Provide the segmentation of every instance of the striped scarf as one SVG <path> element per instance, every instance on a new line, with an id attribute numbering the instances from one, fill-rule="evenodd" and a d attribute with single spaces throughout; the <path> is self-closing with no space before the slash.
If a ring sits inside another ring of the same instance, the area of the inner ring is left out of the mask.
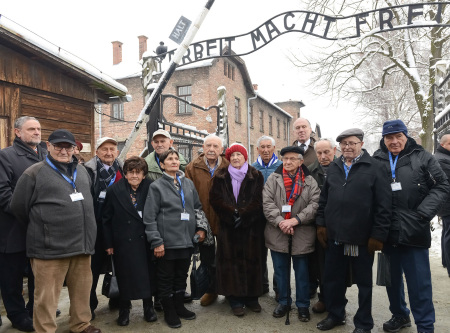
<path id="1" fill-rule="evenodd" d="M 267 168 L 271 166 L 277 162 L 278 160 L 277 156 L 273 153 L 271 160 L 269 161 L 267 165 L 265 164 L 264 163 L 261 157 L 262 156 L 258 156 L 257 161 L 257 163 L 261 165 L 262 167 Z"/>
<path id="2" fill-rule="evenodd" d="M 283 179 L 286 192 L 286 200 L 288 204 L 292 207 L 297 198 L 300 197 L 304 186 L 305 176 L 300 166 L 297 171 L 294 182 L 292 180 L 287 171 L 283 168 Z M 289 212 L 285 214 L 285 219 L 291 218 L 291 213 Z M 291 194 L 291 191 L 293 191 L 292 197 Z M 292 198 L 289 199 L 290 195 Z M 294 185 L 294 190 L 293 188 Z"/>

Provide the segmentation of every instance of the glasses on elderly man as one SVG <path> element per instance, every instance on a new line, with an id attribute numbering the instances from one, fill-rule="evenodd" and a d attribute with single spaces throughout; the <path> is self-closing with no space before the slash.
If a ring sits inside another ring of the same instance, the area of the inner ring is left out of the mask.
<path id="1" fill-rule="evenodd" d="M 300 158 L 292 157 L 282 157 L 282 159 L 281 157 L 282 161 L 293 161 L 300 160 Z"/>
<path id="2" fill-rule="evenodd" d="M 358 144 L 363 142 L 361 141 L 359 142 L 340 142 L 339 144 L 341 148 L 344 148 L 348 146 L 351 148 L 353 148 Z"/>
<path id="3" fill-rule="evenodd" d="M 52 144 L 53 148 L 54 146 L 55 151 L 61 152 L 64 148 L 66 151 L 67 152 L 73 152 L 75 147 L 75 146 L 66 147 L 62 147 L 58 145 Z"/>

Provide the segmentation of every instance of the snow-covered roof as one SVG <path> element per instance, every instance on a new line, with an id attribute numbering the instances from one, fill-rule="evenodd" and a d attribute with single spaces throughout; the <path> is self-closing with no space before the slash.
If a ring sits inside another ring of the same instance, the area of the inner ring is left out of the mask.
<path id="1" fill-rule="evenodd" d="M 212 66 L 213 63 L 215 59 L 213 57 L 212 59 L 208 59 L 201 61 L 196 62 L 187 64 L 185 65 L 178 65 L 182 67 L 178 67 L 177 66 L 176 71 L 188 69 L 198 68 L 203 67 L 207 67 Z"/>
<path id="2" fill-rule="evenodd" d="M 140 77 L 142 74 L 142 63 L 140 62 L 135 62 L 127 61 L 125 62 L 121 62 L 118 64 L 114 65 L 109 68 L 108 73 L 116 80 L 135 77 Z"/>
<path id="3" fill-rule="evenodd" d="M 57 58 L 68 67 L 76 68 L 79 71 L 92 78 L 96 81 L 111 88 L 119 95 L 125 95 L 128 91 L 126 87 L 116 81 L 111 77 L 87 62 L 79 58 L 73 54 L 50 42 L 39 36 L 31 31 L 0 14 L 0 31 L 2 30 L 6 31 L 15 36 L 15 39 L 23 43 L 24 41 L 31 44 L 42 52 Z"/>
<path id="4" fill-rule="evenodd" d="M 260 95 L 258 93 L 258 98 L 262 99 L 264 101 L 272 106 L 285 115 L 289 118 L 291 119 L 293 118 L 292 115 L 291 115 L 275 104 L 266 99 Z"/>

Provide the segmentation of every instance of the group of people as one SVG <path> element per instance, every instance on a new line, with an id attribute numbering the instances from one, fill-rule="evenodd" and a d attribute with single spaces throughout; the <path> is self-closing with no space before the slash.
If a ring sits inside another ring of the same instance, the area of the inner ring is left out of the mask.
<path id="1" fill-rule="evenodd" d="M 295 142 L 280 151 L 280 160 L 275 153 L 276 141 L 267 135 L 257 141 L 258 159 L 249 166 L 247 149 L 237 142 L 224 149 L 222 139 L 212 134 L 205 138 L 202 153 L 188 164 L 180 153 L 173 149 L 173 140 L 166 130 L 156 130 L 152 136 L 151 145 L 154 151 L 145 158 L 134 156 L 121 163 L 118 159 L 117 140 L 106 137 L 97 140 L 95 157 L 84 163 L 77 158 L 75 137 L 68 130 L 58 129 L 49 135 L 45 150 L 41 145 L 41 131 L 39 121 L 32 117 L 20 117 L 15 123 L 15 138 L 13 146 L 0 150 L 0 286 L 7 315 L 13 326 L 22 331 L 55 332 L 58 300 L 63 284 L 67 285 L 70 301 L 70 332 L 102 332 L 91 324 L 98 304 L 97 287 L 99 277 L 108 265 L 114 265 L 121 296 L 109 300 L 110 308 L 119 307 L 118 326 L 129 325 L 131 300 L 142 299 L 144 319 L 150 323 L 158 319 L 154 307 L 163 309 L 165 322 L 172 328 L 181 327 L 181 319 L 192 320 L 197 315 L 184 306 L 190 295 L 186 291 L 191 257 L 198 241 L 202 264 L 208 269 L 209 287 L 200 300 L 202 306 L 209 306 L 221 295 L 225 296 L 235 316 L 244 316 L 246 311 L 261 312 L 259 297 L 270 290 L 266 256 L 270 250 L 274 270 L 273 281 L 277 304 L 272 316 L 283 317 L 292 309 L 291 264 L 295 274 L 295 304 L 300 322 L 310 322 L 310 297 L 319 287 L 319 300 L 311 308 L 316 313 L 328 312 L 327 317 L 316 325 L 319 330 L 329 330 L 346 322 L 346 288 L 354 283 L 358 288 L 358 309 L 353 319 L 356 333 L 370 333 L 374 325 L 372 314 L 372 269 L 375 251 L 383 251 L 390 259 L 391 283 L 387 290 L 392 317 L 383 324 L 384 331 L 393 332 L 411 326 L 410 311 L 406 305 L 403 274 L 406 279 L 411 310 L 419 333 L 434 332 L 434 313 L 428 249 L 431 243 L 430 221 L 437 214 L 443 218 L 443 264 L 450 271 L 450 237 L 449 186 L 450 134 L 444 135 L 435 158 L 414 141 L 402 120 L 384 122 L 380 147 L 372 156 L 363 148 L 364 132 L 356 128 L 345 130 L 336 138 L 342 155 L 338 157 L 334 139 L 314 139 L 309 121 L 299 117 L 294 123 Z M 32 287 L 27 306 L 22 295 L 22 278 L 27 268 Z"/>

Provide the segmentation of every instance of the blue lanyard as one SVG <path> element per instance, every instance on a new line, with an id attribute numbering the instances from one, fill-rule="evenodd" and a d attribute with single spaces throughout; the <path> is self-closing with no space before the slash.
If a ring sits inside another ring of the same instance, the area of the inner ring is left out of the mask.
<path id="1" fill-rule="evenodd" d="M 111 180 L 108 186 L 107 187 L 111 186 L 114 182 L 116 178 L 118 170 L 115 175 L 114 173 L 114 176 Z"/>
<path id="2" fill-rule="evenodd" d="M 347 180 L 349 172 L 352 166 L 352 164 L 349 166 L 346 165 L 344 161 L 343 164 L 344 169 L 345 173 L 345 176 L 346 174 L 345 179 Z"/>
<path id="3" fill-rule="evenodd" d="M 293 181 L 293 186 L 288 200 L 287 203 L 288 205 L 289 203 L 289 202 L 292 197 L 294 193 L 296 183 L 295 182 L 295 177 Z M 298 170 L 297 173 L 299 172 Z"/>
<path id="4" fill-rule="evenodd" d="M 396 156 L 395 161 L 394 163 L 393 161 L 391 152 L 389 152 L 389 157 L 391 170 L 392 178 L 394 181 L 394 183 L 396 178 L 395 175 L 395 169 L 398 159 L 399 155 Z"/>
<path id="5" fill-rule="evenodd" d="M 46 162 L 57 172 L 68 182 L 71 184 L 75 192 L 76 192 L 76 187 L 75 183 L 77 174 L 77 169 L 75 169 L 73 179 L 73 181 L 69 178 L 60 172 L 55 166 L 49 159 L 50 158 L 46 157 Z"/>
<path id="6" fill-rule="evenodd" d="M 180 193 L 182 201 L 183 210 L 185 210 L 185 201 L 184 190 L 183 192 L 181 181 L 178 175 L 176 175 L 176 177 L 180 187 Z"/>

